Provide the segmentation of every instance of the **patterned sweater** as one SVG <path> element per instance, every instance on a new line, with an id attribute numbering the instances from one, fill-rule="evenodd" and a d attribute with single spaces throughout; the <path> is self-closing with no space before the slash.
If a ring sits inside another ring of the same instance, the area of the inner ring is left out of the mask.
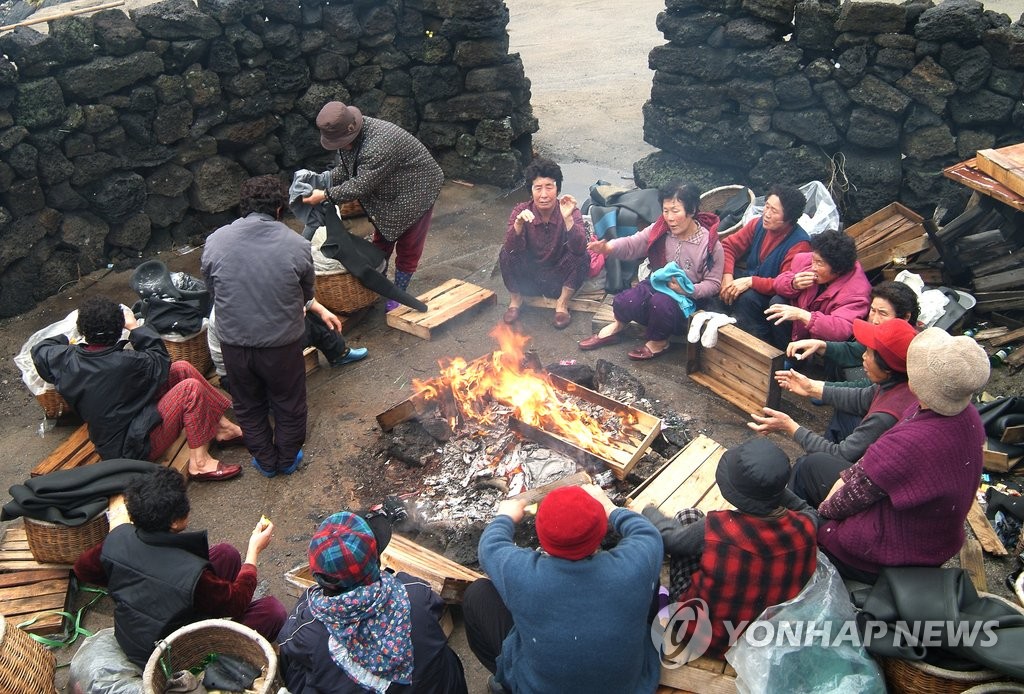
<path id="1" fill-rule="evenodd" d="M 358 199 L 378 232 L 390 242 L 394 242 L 434 204 L 443 183 L 443 172 L 422 143 L 399 126 L 380 119 L 365 116 L 362 131 L 349 150 L 338 150 L 339 165 L 331 173 L 333 185 L 325 191 L 328 200 L 335 204 Z"/>

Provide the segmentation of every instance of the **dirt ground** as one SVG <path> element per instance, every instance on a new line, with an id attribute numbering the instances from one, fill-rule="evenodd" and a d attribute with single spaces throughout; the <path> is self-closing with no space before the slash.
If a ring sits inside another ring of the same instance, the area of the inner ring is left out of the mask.
<path id="1" fill-rule="evenodd" d="M 448 182 L 436 206 L 432 233 L 410 290 L 418 294 L 453 277 L 496 290 L 499 302 L 439 329 L 429 342 L 386 326 L 381 304 L 346 335 L 350 343 L 371 350 L 367 360 L 335 371 L 323 366 L 307 380 L 310 413 L 305 464 L 293 476 L 268 480 L 249 469 L 247 453 L 231 448 L 220 457 L 248 468 L 241 478 L 227 482 L 191 484 L 192 528 L 209 530 L 211 542 L 230 542 L 243 550 L 252 527 L 263 513 L 276 523 L 275 539 L 260 559 L 260 591 L 278 596 L 290 607 L 283 574 L 304 561 L 308 539 L 320 520 L 334 511 L 380 502 L 378 481 L 393 462 L 370 457 L 381 435 L 374 416 L 410 395 L 410 380 L 435 375 L 439 359 L 452 356 L 477 357 L 495 349 L 488 332 L 500 321 L 508 298 L 495 267 L 509 209 L 524 193 Z M 567 177 L 563 189 L 582 200 L 598 177 L 628 185 L 632 163 L 653 150 L 643 142 L 640 108 L 650 92 L 651 75 L 645 62 L 649 49 L 663 40 L 653 24 L 656 14 L 664 8 L 663 0 L 635 0 L 614 17 L 616 35 L 630 40 L 608 41 L 609 12 L 591 0 L 569 0 L 553 8 L 526 0 L 507 0 L 511 13 L 511 49 L 520 51 L 533 86 L 533 105 L 542 127 L 535 137 L 535 149 L 562 162 Z M 626 359 L 629 343 L 590 353 L 579 352 L 576 342 L 591 334 L 589 314 L 577 313 L 568 329 L 558 332 L 550 326 L 551 311 L 525 310 L 521 323 L 544 364 L 571 358 L 592 366 L 601 357 L 629 370 L 646 386 L 648 397 L 691 418 L 690 433 L 703 433 L 729 447 L 748 437 L 744 414 L 686 377 L 684 353 L 677 345 L 666 357 L 640 364 Z M 0 362 L 0 431 L 7 454 L 0 459 L 0 489 L 24 481 L 32 467 L 74 430 L 70 422 L 47 431 L 39 407 L 23 385 L 12 359 Z M 68 314 L 84 296 L 101 293 L 131 304 L 128 274 L 103 271 L 88 276 L 25 315 L 0 322 L 0 352 L 12 357 L 28 335 Z M 458 628 L 452 642 L 462 657 L 473 692 L 485 692 L 486 674 L 466 647 L 463 632 Z M 787 401 L 784 408 L 800 421 L 822 429 L 827 409 Z M 160 256 L 172 269 L 198 273 L 199 250 L 182 255 L 167 251 Z M 86 615 L 83 626 L 95 630 L 111 624 L 111 603 L 106 599 Z M 990 590 L 1008 573 L 1008 563 L 991 563 Z M 1024 393 L 1018 378 L 1004 393 Z M 799 452 L 791 442 L 778 440 L 793 457 Z M 58 655 L 61 662 L 69 660 L 69 650 Z"/>

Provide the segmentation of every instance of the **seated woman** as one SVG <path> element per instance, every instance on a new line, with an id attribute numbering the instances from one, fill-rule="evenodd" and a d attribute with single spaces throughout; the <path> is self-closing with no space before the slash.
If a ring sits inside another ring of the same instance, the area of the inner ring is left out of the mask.
<path id="1" fill-rule="evenodd" d="M 587 350 L 618 343 L 629 323 L 635 321 L 646 326 L 645 343 L 627 354 L 633 360 L 652 359 L 667 350 L 670 336 L 685 332 L 688 317 L 699 307 L 703 307 L 719 294 L 723 272 L 723 251 L 717 236 L 718 219 L 714 214 L 699 214 L 700 192 L 694 185 L 674 182 L 658 190 L 663 214 L 655 223 L 629 237 L 591 242 L 587 249 L 622 259 L 648 258 L 652 274 L 635 286 L 616 295 L 613 302 L 614 322 L 601 329 L 599 333 L 578 343 L 581 349 Z"/>
<path id="2" fill-rule="evenodd" d="M 776 277 L 773 284 L 776 295 L 764 313 L 771 326 L 769 341 L 780 349 L 785 349 L 789 342 L 810 337 L 830 341 L 848 340 L 852 335 L 853 320 L 866 316 L 869 306 L 870 283 L 857 260 L 856 246 L 853 239 L 841 231 L 828 230 L 811 237 L 811 253 L 797 253 L 789 270 Z"/>
<path id="3" fill-rule="evenodd" d="M 47 339 L 32 348 L 33 361 L 40 376 L 52 384 L 88 425 L 89 436 L 101 459 L 124 458 L 156 461 L 185 430 L 189 452 L 188 473 L 193 480 L 213 481 L 230 479 L 241 473 L 241 466 L 224 464 L 210 456 L 209 445 L 215 440 L 224 444 L 241 443 L 241 428 L 223 415 L 232 402 L 207 382 L 192 365 L 184 361 L 171 362 L 162 340 L 153 328 L 139 325 L 133 314 L 106 297 L 96 296 L 87 298 L 79 308 L 77 326 L 87 343 L 70 345 L 65 335 Z M 124 328 L 130 330 L 128 343 L 119 340 Z M 133 349 L 124 349 L 129 342 Z"/>
<path id="4" fill-rule="evenodd" d="M 798 223 L 806 205 L 806 198 L 797 187 L 776 185 L 768 191 L 762 217 L 753 218 L 738 231 L 722 240 L 724 255 L 724 270 L 720 295 L 722 301 L 731 307 L 739 328 L 765 341 L 769 340 L 769 325 L 764 316 L 764 312 L 774 294 L 773 281 L 778 274 L 789 269 L 796 254 L 809 251 L 809 235 Z"/>
<path id="5" fill-rule="evenodd" d="M 706 638 L 708 656 L 720 659 L 743 631 L 726 626 L 750 623 L 767 607 L 785 602 L 798 595 L 817 567 L 816 513 L 785 487 L 789 474 L 789 459 L 779 447 L 763 438 L 753 438 L 723 454 L 716 471 L 716 480 L 723 498 L 736 507 L 736 511 L 712 511 L 705 517 L 698 509 L 685 509 L 669 519 L 655 506 L 647 506 L 642 513 L 659 529 L 670 560 L 670 601 L 686 604 L 706 603 L 711 633 L 690 633 L 688 646 L 698 653 Z M 702 620 L 689 620 L 698 626 Z"/>
<path id="6" fill-rule="evenodd" d="M 828 381 L 846 381 L 846 370 L 860 368 L 866 347 L 856 340 L 838 341 L 829 341 L 813 338 L 806 338 L 790 342 L 786 349 L 787 357 L 801 361 L 805 361 L 815 354 L 823 354 Z M 901 282 L 885 281 L 871 288 L 870 297 L 870 305 L 867 322 L 877 325 L 892 319 L 902 319 L 916 328 L 919 314 L 919 307 L 917 295 L 909 286 Z M 861 381 L 861 386 L 868 383 Z"/>
<path id="7" fill-rule="evenodd" d="M 987 383 L 990 371 L 987 354 L 971 337 L 952 337 L 940 329 L 930 328 L 915 336 L 906 356 L 909 387 L 921 403 L 868 448 L 861 460 L 842 472 L 818 510 L 821 520 L 817 541 L 844 577 L 872 583 L 883 566 L 940 566 L 957 552 L 964 541 L 964 523 L 978 488 L 983 462 L 984 428 L 971 399 Z"/>
<path id="8" fill-rule="evenodd" d="M 799 425 L 784 413 L 765 407 L 763 416 L 752 414 L 753 421 L 747 425 L 759 433 L 782 432 L 792 437 L 809 454 L 796 461 L 790 488 L 812 506 L 818 507 L 842 470 L 859 460 L 868 447 L 900 420 L 905 412 L 917 402 L 907 383 L 906 368 L 907 349 L 917 333 L 908 323 L 900 320 L 889 321 L 877 326 L 857 319 L 854 324 L 854 335 L 866 349 L 862 362 L 871 384 L 862 388 L 837 386 L 808 378 L 792 369 L 775 373 L 780 387 L 799 395 L 819 398 L 825 403 L 862 419 L 849 436 L 835 443 Z"/>
<path id="9" fill-rule="evenodd" d="M 551 160 L 539 158 L 532 161 L 523 173 L 531 192 L 531 200 L 516 205 L 510 215 L 505 240 L 499 255 L 499 264 L 505 286 L 511 294 L 509 307 L 502 318 L 506 324 L 518 320 L 523 297 L 540 295 L 557 300 L 552 325 L 559 330 L 565 328 L 572 322 L 567 303 L 588 277 L 589 261 L 586 230 L 575 199 L 570 195 L 559 196 L 563 176 L 560 167 Z"/>
<path id="10" fill-rule="evenodd" d="M 438 621 L 445 605 L 424 580 L 403 573 L 393 574 L 379 568 L 379 555 L 390 538 L 390 523 L 374 524 L 351 512 L 337 512 L 323 521 L 311 539 L 308 552 L 309 565 L 317 585 L 309 588 L 298 602 L 279 635 L 281 673 L 288 690 L 294 694 L 355 694 L 365 692 L 407 692 L 411 694 L 466 694 L 467 688 L 461 661 L 450 647 Z"/>

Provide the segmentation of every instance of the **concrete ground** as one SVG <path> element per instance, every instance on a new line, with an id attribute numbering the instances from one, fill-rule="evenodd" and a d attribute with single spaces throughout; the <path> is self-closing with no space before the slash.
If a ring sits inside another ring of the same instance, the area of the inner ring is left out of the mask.
<path id="1" fill-rule="evenodd" d="M 433 228 L 411 290 L 419 294 L 453 277 L 496 290 L 499 302 L 441 328 L 429 342 L 386 326 L 381 305 L 346 336 L 352 345 L 369 347 L 367 360 L 338 370 L 322 368 L 308 379 L 310 417 L 304 467 L 291 477 L 268 480 L 248 469 L 241 478 L 223 483 L 196 483 L 190 486 L 193 528 L 209 530 L 211 542 L 230 542 L 243 549 L 253 525 L 263 513 L 277 524 L 274 541 L 260 559 L 261 590 L 292 603 L 285 590 L 284 573 L 304 561 L 307 541 L 320 519 L 334 511 L 380 501 L 360 495 L 367 472 L 386 461 L 367 460 L 367 452 L 380 435 L 374 416 L 410 395 L 410 380 L 435 375 L 438 360 L 450 356 L 478 357 L 496 347 L 487 332 L 500 321 L 508 296 L 494 268 L 510 208 L 524 193 L 448 182 L 436 206 Z M 656 14 L 664 8 L 663 0 L 599 3 L 592 0 L 571 0 L 555 5 L 518 0 L 508 0 L 512 51 L 520 51 L 533 87 L 533 106 L 542 126 L 535 138 L 535 150 L 562 162 L 567 177 L 562 190 L 584 200 L 589 185 L 599 178 L 628 185 L 632 163 L 652 150 L 642 140 L 641 106 L 649 95 L 651 79 L 646 60 L 649 49 L 663 40 L 653 24 Z M 703 433 L 730 447 L 747 438 L 746 416 L 713 394 L 689 381 L 679 348 L 656 360 L 637 364 L 626 359 L 627 344 L 587 353 L 578 351 L 577 341 L 590 335 L 590 315 L 577 313 L 568 329 L 556 332 L 550 325 L 550 311 L 526 310 L 520 323 L 544 364 L 568 358 L 592 365 L 601 357 L 630 370 L 644 383 L 650 397 L 694 418 L 693 434 Z M 33 466 L 71 433 L 71 425 L 46 430 L 39 407 L 23 386 L 12 360 L 0 363 L 0 430 L 6 453 L 0 460 L 0 489 L 24 481 Z M 85 278 L 23 316 L 0 321 L 0 350 L 13 356 L 28 335 L 66 315 L 85 296 L 99 292 L 131 304 L 127 273 L 98 272 Z M 466 647 L 463 632 L 459 627 L 451 640 L 466 667 L 472 693 L 486 692 L 486 674 Z M 181 256 L 167 251 L 160 256 L 172 269 L 198 272 L 199 250 Z M 111 624 L 111 602 L 105 599 L 85 617 L 84 626 L 94 630 Z M 825 413 L 793 403 L 784 408 L 801 421 L 822 422 Z M 232 448 L 221 459 L 248 465 L 248 455 Z M 780 441 L 792 456 L 798 452 L 790 442 Z M 67 663 L 68 650 L 57 656 Z"/>

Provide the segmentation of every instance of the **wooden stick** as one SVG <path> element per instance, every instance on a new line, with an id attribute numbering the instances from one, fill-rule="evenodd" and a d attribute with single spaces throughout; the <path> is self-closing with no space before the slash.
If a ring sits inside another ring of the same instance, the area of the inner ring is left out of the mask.
<path id="1" fill-rule="evenodd" d="M 17 28 L 56 20 L 90 12 L 96 12 L 125 5 L 125 0 L 118 0 L 95 6 L 81 8 L 64 12 L 57 14 L 35 17 L 10 25 L 0 26 L 0 32 L 9 31 Z"/>
<path id="2" fill-rule="evenodd" d="M 529 505 L 540 502 L 545 497 L 552 491 L 559 488 L 569 486 L 578 486 L 591 483 L 591 477 L 585 472 L 577 472 L 572 475 L 521 493 L 509 498 L 515 500 L 523 500 Z"/>

